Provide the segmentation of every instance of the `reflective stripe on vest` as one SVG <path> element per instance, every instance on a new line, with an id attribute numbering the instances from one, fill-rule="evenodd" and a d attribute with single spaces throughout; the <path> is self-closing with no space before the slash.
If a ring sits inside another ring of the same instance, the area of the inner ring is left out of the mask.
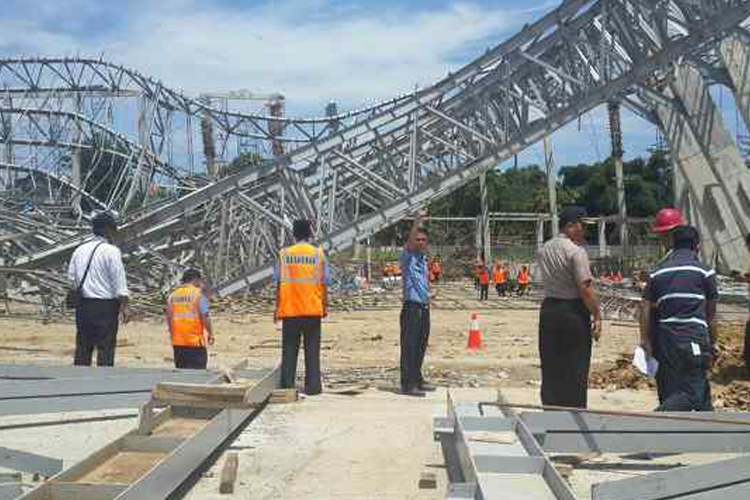
<path id="1" fill-rule="evenodd" d="M 185 285 L 173 291 L 169 298 L 168 307 L 170 307 L 172 320 L 172 342 L 174 346 L 185 347 L 200 347 L 205 345 L 203 335 L 204 326 L 200 314 L 200 306 L 201 290 L 193 285 Z"/>
<path id="2" fill-rule="evenodd" d="M 279 297 L 277 315 L 280 319 L 296 317 L 323 317 L 323 301 L 325 290 L 325 257 L 322 249 L 306 243 L 294 245 L 281 251 L 279 255 Z"/>

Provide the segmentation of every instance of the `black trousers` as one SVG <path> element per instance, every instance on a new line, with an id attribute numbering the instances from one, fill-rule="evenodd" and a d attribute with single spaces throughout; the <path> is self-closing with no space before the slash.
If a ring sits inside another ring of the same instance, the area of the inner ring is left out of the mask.
<path id="1" fill-rule="evenodd" d="M 528 284 L 519 284 L 518 287 L 518 296 L 522 296 L 525 295 L 528 289 Z"/>
<path id="2" fill-rule="evenodd" d="M 500 284 L 496 284 L 496 290 L 498 294 L 498 296 L 503 297 L 506 295 L 507 287 L 508 286 L 504 283 Z"/>
<path id="3" fill-rule="evenodd" d="M 662 383 L 660 398 L 660 404 L 655 411 L 713 411 L 710 384 L 707 377 L 708 366 L 704 357 L 694 355 L 687 341 L 682 346 L 662 336 L 660 351 L 661 358 L 658 372 L 661 373 Z"/>
<path id="4" fill-rule="evenodd" d="M 83 299 L 76 311 L 76 344 L 74 364 L 82 366 L 91 366 L 94 348 L 97 352 L 97 366 L 114 366 L 116 340 L 119 323 L 119 300 Z"/>
<path id="5" fill-rule="evenodd" d="M 407 390 L 419 387 L 424 381 L 422 373 L 422 368 L 429 340 L 430 328 L 430 312 L 429 307 L 419 303 L 406 301 L 403 305 L 400 317 L 400 363 L 401 385 L 402 389 Z"/>
<path id="6" fill-rule="evenodd" d="M 305 375 L 305 393 L 309 395 L 321 394 L 322 390 L 320 361 L 321 343 L 321 318 L 305 317 L 287 318 L 282 321 L 282 349 L 281 388 L 295 388 L 298 355 L 301 341 L 304 341 Z"/>
<path id="7" fill-rule="evenodd" d="M 206 369 L 208 356 L 206 347 L 173 346 L 175 367 L 179 369 Z"/>
<path id="8" fill-rule="evenodd" d="M 488 295 L 489 285 L 487 284 L 481 284 L 480 287 L 480 301 L 488 300 Z"/>
<path id="9" fill-rule="evenodd" d="M 588 380 L 592 348 L 590 314 L 581 300 L 566 300 L 547 298 L 543 302 L 540 314 L 539 335 L 539 347 L 542 377 L 541 396 L 542 404 L 586 408 Z"/>

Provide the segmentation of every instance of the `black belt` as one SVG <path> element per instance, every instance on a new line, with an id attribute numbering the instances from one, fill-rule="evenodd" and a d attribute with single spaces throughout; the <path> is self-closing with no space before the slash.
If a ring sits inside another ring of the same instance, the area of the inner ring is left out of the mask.
<path id="1" fill-rule="evenodd" d="M 83 297 L 82 301 L 87 302 L 95 302 L 104 303 L 119 302 L 119 299 L 116 298 L 112 299 L 89 298 L 87 298 Z"/>

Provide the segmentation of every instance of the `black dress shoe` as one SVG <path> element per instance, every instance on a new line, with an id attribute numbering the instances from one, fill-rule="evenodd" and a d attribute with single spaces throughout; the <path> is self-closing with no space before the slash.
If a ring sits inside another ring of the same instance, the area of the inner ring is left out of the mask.
<path id="1" fill-rule="evenodd" d="M 414 397 L 425 397 L 425 393 L 416 387 L 411 387 L 413 388 L 402 388 L 399 392 L 399 394 Z"/>

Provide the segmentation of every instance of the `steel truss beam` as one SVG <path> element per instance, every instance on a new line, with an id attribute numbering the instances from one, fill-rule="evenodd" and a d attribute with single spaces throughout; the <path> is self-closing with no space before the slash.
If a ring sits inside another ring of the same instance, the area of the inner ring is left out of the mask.
<path id="1" fill-rule="evenodd" d="M 157 415 L 153 414 L 153 402 L 142 407 L 141 421 L 138 427 L 94 453 L 80 462 L 61 472 L 43 484 L 18 498 L 28 500 L 60 500 L 70 498 L 89 498 L 127 500 L 162 500 L 170 498 L 196 478 L 208 459 L 228 440 L 244 427 L 258 410 L 253 408 L 245 409 L 201 410 L 184 406 L 170 406 Z M 81 479 L 105 461 L 122 452 L 139 452 L 160 453 L 164 455 L 150 470 L 130 484 L 114 483 L 89 484 Z M 264 377 L 256 382 L 245 397 L 246 401 L 258 405 L 264 403 L 274 389 L 279 386 L 280 371 L 279 367 L 267 371 Z M 154 432 L 171 418 L 181 418 L 202 422 L 193 434 L 187 437 Z M 258 372 L 250 371 L 244 372 L 246 362 L 234 369 L 238 376 L 250 376 Z M 226 378 L 222 374 L 210 383 L 221 384 Z"/>
<path id="2" fill-rule="evenodd" d="M 499 407 L 493 403 L 454 403 L 449 394 L 447 417 L 434 420 L 435 439 L 441 441 L 449 472 L 454 470 L 448 498 L 493 499 L 532 498 L 569 499 L 572 494 L 565 483 L 559 484 L 557 475 L 545 452 L 568 453 L 631 453 L 635 452 L 710 453 L 750 453 L 750 413 L 700 413 L 695 422 L 686 421 L 689 417 L 684 413 L 674 415 L 679 421 L 664 420 L 670 414 L 654 413 L 654 418 L 596 415 L 562 411 L 515 414 L 507 409 L 507 402 L 499 391 L 498 398 Z M 712 500 L 745 499 L 750 489 L 750 455 L 704 465 L 683 467 L 629 479 L 599 483 L 592 486 L 592 499 L 597 500 L 665 500 L 669 499 Z M 486 440 L 475 439 L 476 433 L 491 433 L 495 438 Z"/>
<path id="3" fill-rule="evenodd" d="M 475 61 L 435 85 L 370 111 L 358 121 L 343 124 L 336 130 L 273 161 L 222 179 L 130 220 L 122 229 L 127 240 L 140 242 L 148 231 L 154 238 L 138 250 L 147 252 L 178 237 L 182 226 L 175 224 L 168 230 L 156 231 L 152 228 L 190 217 L 196 221 L 190 225 L 195 255 L 218 255 L 236 265 L 231 269 L 222 268 L 217 291 L 227 295 L 254 286 L 271 276 L 271 266 L 287 226 L 280 222 L 307 215 L 320 227 L 318 242 L 330 250 L 342 250 L 401 219 L 409 213 L 449 193 L 602 103 L 634 95 L 639 86 L 664 78 L 671 63 L 681 58 L 708 58 L 705 63 L 716 64 L 716 58 L 710 56 L 718 41 L 750 14 L 750 0 L 683 2 L 670 1 L 663 5 L 643 0 L 601 0 L 593 2 L 568 1 Z M 16 265 L 25 267 L 60 266 L 71 251 L 87 237 L 78 237 L 49 248 L 38 247 L 14 260 Z M 234 228 L 246 228 L 220 238 L 222 216 Z M 241 197 L 242 202 L 230 203 L 223 216 L 217 201 Z M 182 252 L 163 255 L 174 263 L 185 262 Z M 254 248 L 252 256 L 238 251 L 245 248 Z M 219 245 L 219 241 L 240 241 L 233 245 Z"/>

